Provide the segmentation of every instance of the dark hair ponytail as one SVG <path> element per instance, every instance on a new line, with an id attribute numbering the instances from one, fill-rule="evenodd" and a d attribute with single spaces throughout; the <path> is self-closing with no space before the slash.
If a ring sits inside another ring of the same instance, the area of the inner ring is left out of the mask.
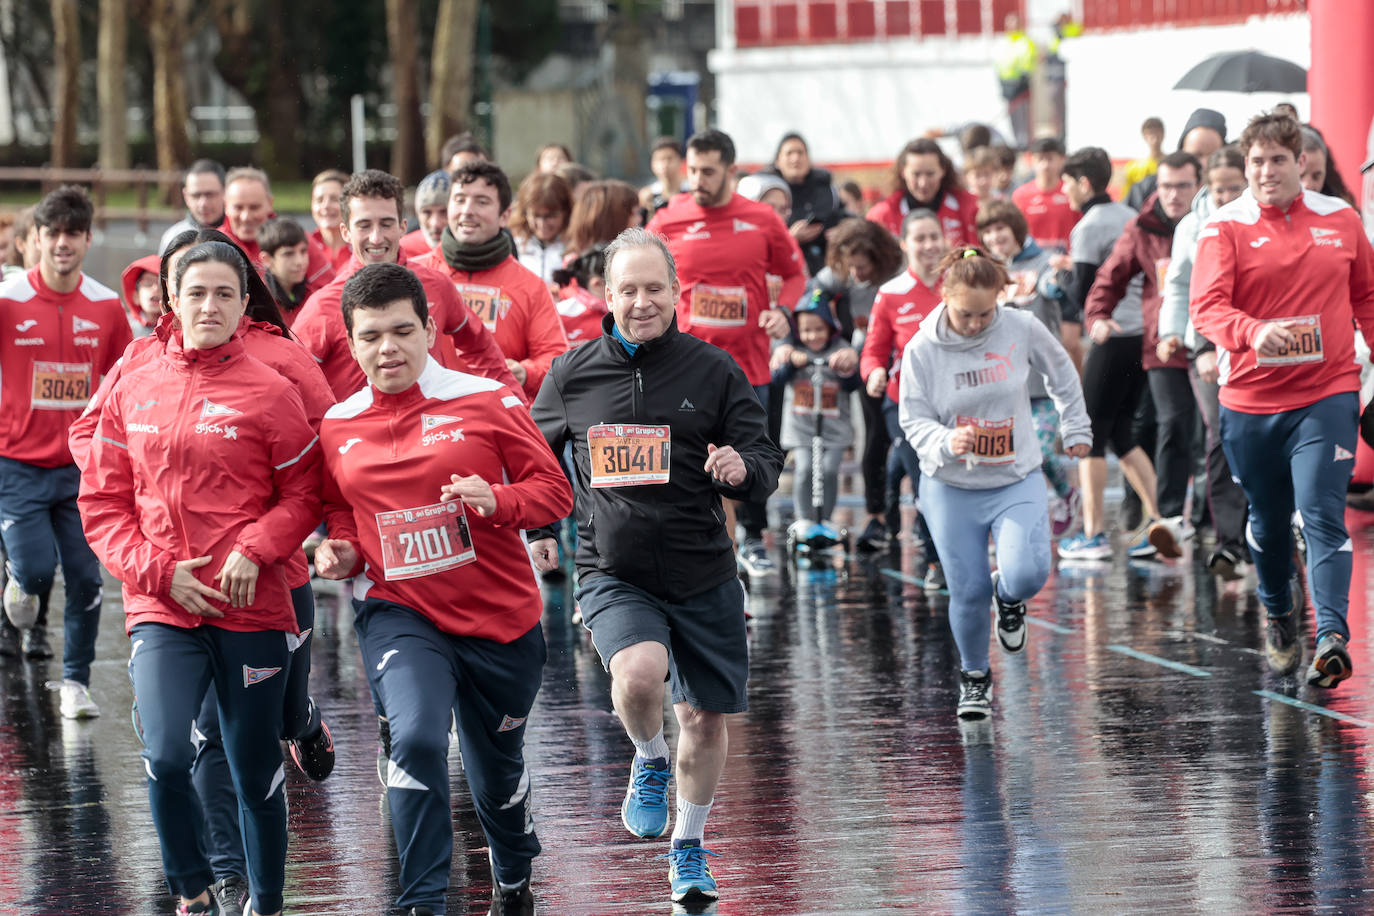
<path id="1" fill-rule="evenodd" d="M 164 312 L 170 305 L 168 266 L 171 255 L 186 248 L 211 242 L 226 244 L 237 254 L 246 271 L 246 283 L 241 291 L 249 297 L 245 315 L 251 320 L 273 325 L 278 329 L 283 337 L 290 339 L 292 335 L 275 300 L 265 282 L 239 246 L 225 234 L 215 229 L 185 230 L 172 239 L 161 256 L 160 275 Z"/>

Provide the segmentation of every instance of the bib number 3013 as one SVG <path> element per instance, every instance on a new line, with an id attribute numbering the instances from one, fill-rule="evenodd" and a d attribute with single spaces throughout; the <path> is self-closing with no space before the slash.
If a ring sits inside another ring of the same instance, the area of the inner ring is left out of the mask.
<path id="1" fill-rule="evenodd" d="M 455 568 L 473 562 L 477 557 L 461 502 L 454 501 L 427 506 L 377 513 L 376 518 L 381 543 L 384 572 L 388 582 L 425 576 Z"/>

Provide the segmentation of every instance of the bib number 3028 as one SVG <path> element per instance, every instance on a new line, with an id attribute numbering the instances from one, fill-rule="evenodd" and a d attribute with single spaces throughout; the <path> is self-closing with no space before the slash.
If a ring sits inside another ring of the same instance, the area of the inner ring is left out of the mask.
<path id="1" fill-rule="evenodd" d="M 455 568 L 472 562 L 477 558 L 461 502 L 454 501 L 427 506 L 377 513 L 376 518 L 380 538 L 385 576 L 389 582 L 425 576 Z"/>

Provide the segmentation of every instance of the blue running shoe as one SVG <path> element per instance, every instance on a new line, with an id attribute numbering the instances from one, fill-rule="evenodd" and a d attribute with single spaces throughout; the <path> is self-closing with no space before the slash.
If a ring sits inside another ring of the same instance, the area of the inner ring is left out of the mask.
<path id="1" fill-rule="evenodd" d="M 1131 559 L 1149 559 L 1155 557 L 1158 551 L 1154 543 L 1150 540 L 1149 529 L 1154 523 L 1150 521 L 1129 535 L 1129 545 L 1127 549 L 1127 557 Z"/>
<path id="2" fill-rule="evenodd" d="M 689 840 L 679 847 L 675 844 L 673 849 L 664 856 L 670 860 L 669 878 L 671 887 L 672 902 L 715 901 L 718 896 L 717 884 L 707 860 L 707 856 L 719 857 L 719 855 Z"/>
<path id="3" fill-rule="evenodd" d="M 1060 558 L 1068 560 L 1111 560 L 1111 547 L 1104 533 L 1099 533 L 1091 537 L 1081 533 L 1060 541 L 1058 546 Z"/>
<path id="4" fill-rule="evenodd" d="M 647 759 L 636 755 L 632 765 L 631 776 L 625 799 L 622 805 L 622 822 L 628 831 L 641 838 L 652 838 L 661 836 L 667 830 L 668 818 L 667 787 L 672 775 L 666 758 Z"/>

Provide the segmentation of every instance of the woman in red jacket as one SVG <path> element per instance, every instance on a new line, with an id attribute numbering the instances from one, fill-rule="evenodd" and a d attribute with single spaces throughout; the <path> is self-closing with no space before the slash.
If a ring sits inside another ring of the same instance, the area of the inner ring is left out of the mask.
<path id="1" fill-rule="evenodd" d="M 905 215 L 916 209 L 927 209 L 935 213 L 949 247 L 979 244 L 976 229 L 977 199 L 964 188 L 956 168 L 934 139 L 920 138 L 906 143 L 893 165 L 895 191 L 871 208 L 866 215 L 867 219 L 885 226 L 890 232 L 900 237 Z"/>
<path id="2" fill-rule="evenodd" d="M 319 518 L 319 456 L 314 432 L 295 386 L 244 350 L 247 264 L 235 247 L 213 242 L 196 246 L 182 256 L 174 272 L 171 301 L 175 319 L 162 354 L 124 373 L 105 401 L 83 473 L 79 505 L 88 539 L 105 566 L 122 581 L 127 625 L 133 645 L 130 667 L 151 807 L 169 886 L 180 897 L 177 913 L 214 913 L 211 866 L 202 848 L 203 815 L 190 776 L 194 749 L 187 739 L 207 688 L 214 682 L 226 753 L 237 786 L 254 915 L 280 913 L 287 837 L 280 732 L 290 646 L 299 636 L 283 562 Z"/>

